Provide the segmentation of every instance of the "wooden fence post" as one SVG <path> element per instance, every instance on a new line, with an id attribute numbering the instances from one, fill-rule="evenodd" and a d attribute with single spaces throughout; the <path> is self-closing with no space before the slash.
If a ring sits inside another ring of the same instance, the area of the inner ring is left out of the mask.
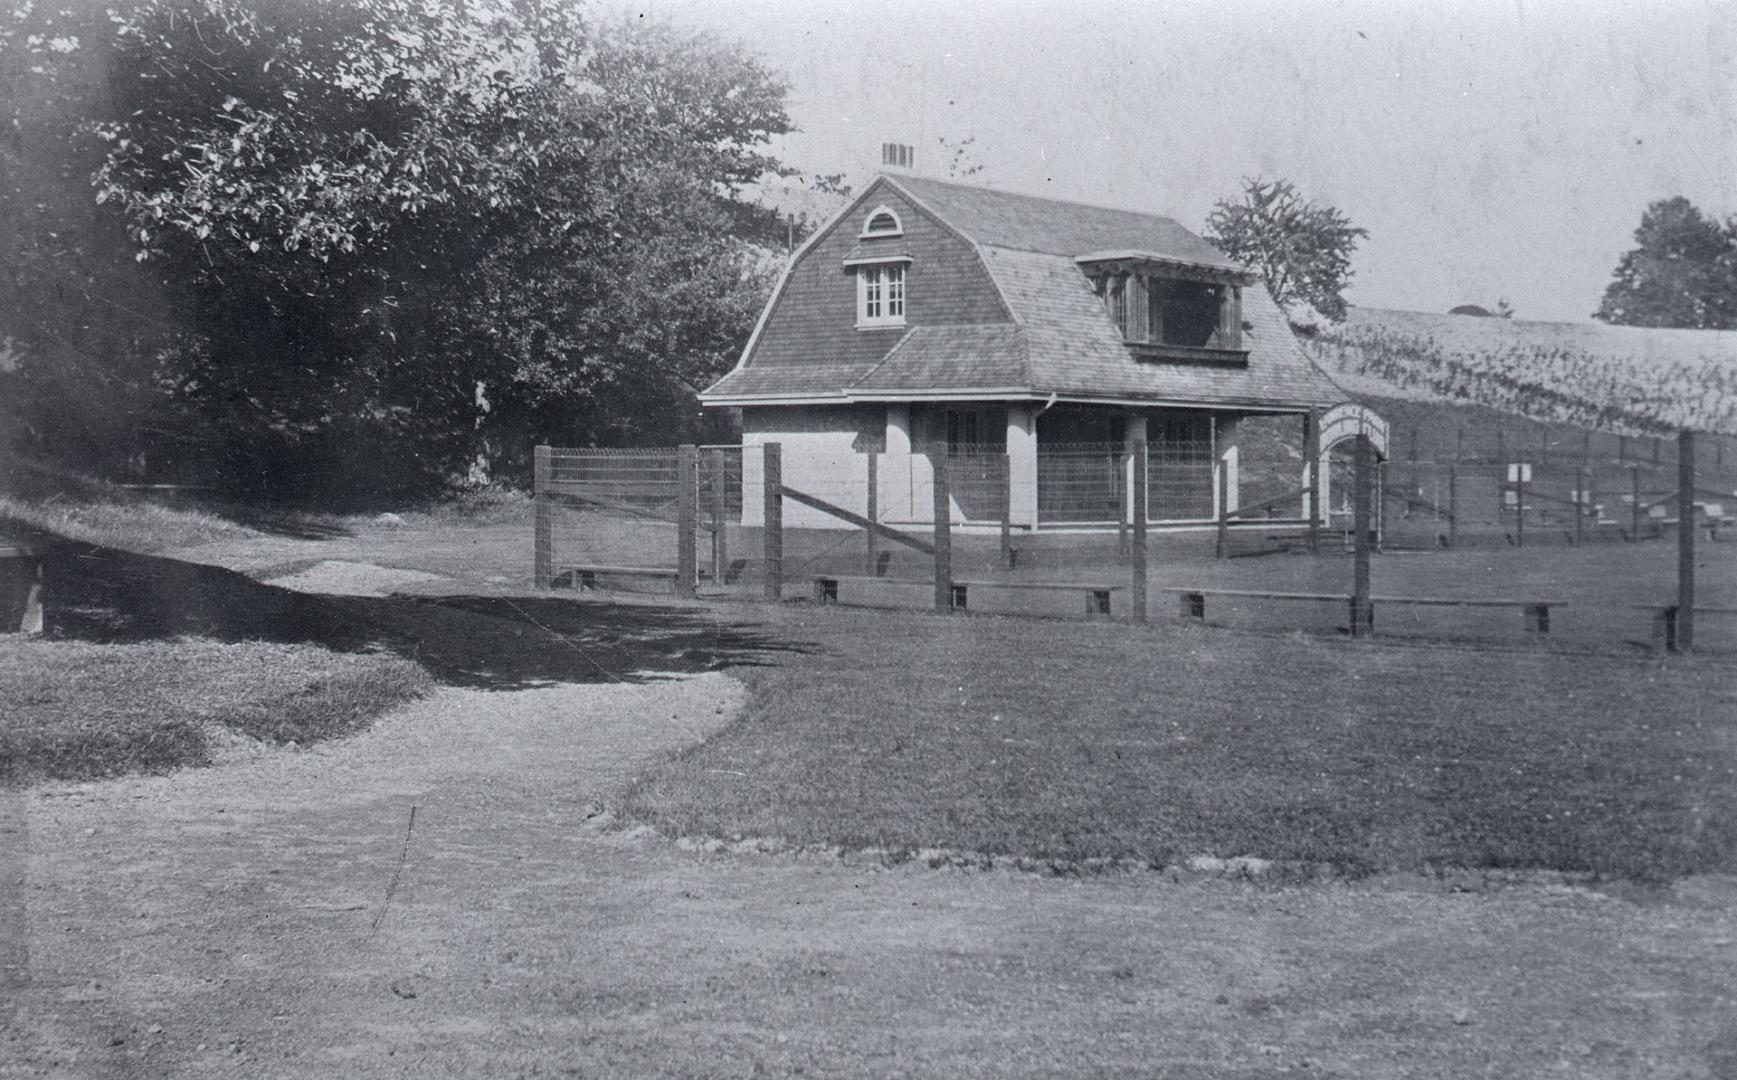
<path id="1" fill-rule="evenodd" d="M 677 597 L 694 598 L 697 574 L 698 482 L 698 448 L 691 444 L 683 444 L 678 448 L 677 535 L 677 574 L 673 591 Z"/>
<path id="2" fill-rule="evenodd" d="M 1223 559 L 1227 557 L 1229 521 L 1228 516 L 1228 475 L 1225 462 L 1220 458 L 1214 462 L 1215 514 L 1216 527 L 1215 546 L 1215 559 Z"/>
<path id="3" fill-rule="evenodd" d="M 1456 428 L 1454 459 L 1456 464 L 1463 460 L 1463 447 L 1464 435 L 1463 428 Z"/>
<path id="4" fill-rule="evenodd" d="M 1680 431 L 1678 439 L 1678 589 L 1676 635 L 1678 652 L 1688 652 L 1693 648 L 1695 589 L 1695 538 L 1694 501 L 1696 474 L 1694 458 L 1694 432 L 1685 427 Z"/>
<path id="5" fill-rule="evenodd" d="M 552 449 L 546 445 L 537 445 L 534 449 L 534 587 L 538 589 L 550 589 L 553 582 L 553 505 L 548 488 L 552 480 Z"/>
<path id="6" fill-rule="evenodd" d="M 953 609 L 953 586 L 951 574 L 951 507 L 949 467 L 946 444 L 938 443 L 932 449 L 930 455 L 932 463 L 933 487 L 934 605 L 936 612 L 945 613 Z"/>
<path id="7" fill-rule="evenodd" d="M 870 522 L 878 522 L 878 452 L 870 450 L 867 456 L 866 516 Z M 874 575 L 877 570 L 876 564 L 878 552 L 878 534 L 872 529 L 865 530 L 866 540 L 867 574 Z"/>
<path id="8" fill-rule="evenodd" d="M 1515 473 L 1516 511 L 1516 547 L 1523 547 L 1524 541 L 1526 481 L 1527 463 L 1516 463 L 1511 466 Z"/>
<path id="9" fill-rule="evenodd" d="M 1143 432 L 1134 438 L 1131 448 L 1133 459 L 1132 499 L 1133 504 L 1132 525 L 1130 610 L 1131 617 L 1135 623 L 1145 623 L 1148 618 L 1147 520 L 1148 516 L 1148 443 Z"/>
<path id="10" fill-rule="evenodd" d="M 726 458 L 724 450 L 720 448 L 709 451 L 711 517 L 713 529 L 712 536 L 712 578 L 714 588 L 723 585 L 728 571 L 727 521 L 728 517 Z"/>
<path id="11" fill-rule="evenodd" d="M 1505 466 L 1507 462 L 1507 453 L 1505 439 L 1505 429 L 1498 427 L 1497 432 L 1497 452 L 1498 460 Z"/>
<path id="12" fill-rule="evenodd" d="M 1641 505 L 1641 491 L 1639 469 L 1639 465 L 1631 467 L 1632 506 L 1631 511 L 1631 541 L 1638 541 L 1640 537 Z"/>
<path id="13" fill-rule="evenodd" d="M 1118 532 L 1118 541 L 1117 552 L 1119 557 L 1127 557 L 1129 552 L 1128 536 L 1129 508 L 1127 473 L 1128 466 L 1125 449 L 1116 451 L 1113 457 L 1115 497 Z"/>
<path id="14" fill-rule="evenodd" d="M 1586 487 L 1587 483 L 1587 474 L 1585 468 L 1577 468 L 1574 497 L 1575 529 L 1574 536 L 1577 546 L 1582 539 L 1583 527 L 1586 508 L 1588 504 Z"/>
<path id="15" fill-rule="evenodd" d="M 1354 475 L 1355 496 L 1354 513 L 1354 569 L 1353 590 L 1350 606 L 1350 632 L 1353 637 L 1362 637 L 1372 632 L 1372 612 L 1370 606 L 1370 548 L 1369 535 L 1371 519 L 1372 478 L 1372 446 L 1367 434 L 1356 435 Z"/>
<path id="16" fill-rule="evenodd" d="M 1319 535 L 1319 525 L 1322 515 L 1320 474 L 1321 470 L 1320 411 L 1312 407 L 1305 418 L 1304 454 L 1308 479 L 1307 491 L 1308 507 L 1307 546 L 1311 554 L 1318 553 Z"/>
<path id="17" fill-rule="evenodd" d="M 782 596 L 783 572 L 783 550 L 781 443 L 768 443 L 763 446 L 764 505 L 763 521 L 764 598 L 771 601 L 780 601 Z"/>
<path id="18" fill-rule="evenodd" d="M 1627 459 L 1628 437 L 1626 434 L 1619 434 L 1618 439 L 1618 460 L 1619 464 L 1626 463 Z"/>
<path id="19" fill-rule="evenodd" d="M 1450 549 L 1457 548 L 1457 465 L 1450 465 L 1448 481 L 1448 509 L 1449 513 L 1448 530 L 1448 545 Z"/>

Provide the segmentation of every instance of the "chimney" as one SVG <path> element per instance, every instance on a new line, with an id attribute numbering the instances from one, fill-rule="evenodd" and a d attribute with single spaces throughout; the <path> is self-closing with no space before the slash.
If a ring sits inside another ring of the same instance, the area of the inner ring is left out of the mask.
<path id="1" fill-rule="evenodd" d="M 914 148 L 908 144 L 890 143 L 882 143 L 882 166 L 886 167 L 907 170 L 914 170 Z"/>

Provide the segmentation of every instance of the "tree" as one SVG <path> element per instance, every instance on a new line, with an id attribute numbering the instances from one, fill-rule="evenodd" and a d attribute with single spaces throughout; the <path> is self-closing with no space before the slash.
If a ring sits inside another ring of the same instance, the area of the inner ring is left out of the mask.
<path id="1" fill-rule="evenodd" d="M 1295 324 L 1305 319 L 1309 308 L 1332 321 L 1342 321 L 1347 307 L 1342 295 L 1353 275 L 1349 264 L 1359 239 L 1368 235 L 1366 230 L 1353 226 L 1338 209 L 1318 205 L 1300 195 L 1289 181 L 1245 178 L 1239 199 L 1220 199 L 1208 217 L 1205 238 L 1231 259 L 1247 264 L 1260 273 L 1273 297 Z"/>
<path id="2" fill-rule="evenodd" d="M 160 358 L 166 392 L 192 428 L 211 433 L 236 485 L 260 486 L 291 478 L 313 483 L 394 462 L 419 480 L 449 475 L 543 434 L 579 443 L 679 437 L 697 422 L 692 389 L 725 370 L 750 329 L 768 283 L 744 238 L 763 215 L 740 194 L 750 181 L 782 167 L 759 147 L 788 128 L 782 85 L 741 49 L 663 28 L 585 26 L 562 5 L 513 0 L 146 0 L 102 21 L 113 107 L 85 126 L 100 145 L 96 196 L 124 222 L 139 264 L 155 273 L 177 325 Z"/>
<path id="3" fill-rule="evenodd" d="M 1622 256 L 1594 318 L 1612 324 L 1703 329 L 1737 329 L 1737 216 L 1723 224 L 1705 216 L 1683 196 L 1655 201 L 1645 211 L 1634 238 L 1638 246 Z"/>

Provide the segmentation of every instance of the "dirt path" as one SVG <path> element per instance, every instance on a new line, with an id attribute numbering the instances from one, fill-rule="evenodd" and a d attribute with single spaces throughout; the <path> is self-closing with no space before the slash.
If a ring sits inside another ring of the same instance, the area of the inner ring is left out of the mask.
<path id="1" fill-rule="evenodd" d="M 308 751 L 236 749 L 217 769 L 10 796 L 6 853 L 26 871 L 7 889 L 9 1021 L 0 1052 L 0 1076 L 130 1077 L 189 1076 L 1175 1076 L 1724 1076 L 1737 1075 L 1737 957 L 1730 891 L 1704 881 L 1649 903 L 1536 886 L 1471 895 L 1382 886 L 1263 890 L 1225 881 L 1170 882 L 1151 874 L 1077 882 L 1006 873 L 864 868 L 778 857 L 691 854 L 661 840 L 601 829 L 586 820 L 641 760 L 704 736 L 741 702 L 728 676 L 708 674 L 630 686 L 568 686 L 507 692 L 449 689 L 344 742 Z"/>

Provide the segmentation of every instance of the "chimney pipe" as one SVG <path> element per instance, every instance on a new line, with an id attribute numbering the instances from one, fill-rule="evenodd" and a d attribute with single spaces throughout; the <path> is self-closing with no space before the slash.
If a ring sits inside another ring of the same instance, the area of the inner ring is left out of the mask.
<path id="1" fill-rule="evenodd" d="M 904 144 L 887 142 L 882 144 L 882 166 L 908 170 L 914 169 L 914 147 Z"/>

